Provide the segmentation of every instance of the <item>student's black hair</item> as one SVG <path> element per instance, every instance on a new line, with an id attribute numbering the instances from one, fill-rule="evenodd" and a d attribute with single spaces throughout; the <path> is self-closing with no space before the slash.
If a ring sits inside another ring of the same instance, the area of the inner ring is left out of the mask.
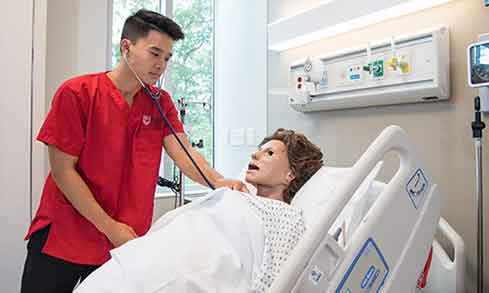
<path id="1" fill-rule="evenodd" d="M 184 33 L 179 25 L 171 19 L 156 12 L 143 9 L 141 9 L 134 14 L 128 17 L 125 22 L 122 30 L 121 39 L 129 39 L 131 42 L 136 43 L 138 39 L 146 37 L 151 30 L 154 30 L 168 35 L 175 41 L 182 39 L 184 39 Z"/>

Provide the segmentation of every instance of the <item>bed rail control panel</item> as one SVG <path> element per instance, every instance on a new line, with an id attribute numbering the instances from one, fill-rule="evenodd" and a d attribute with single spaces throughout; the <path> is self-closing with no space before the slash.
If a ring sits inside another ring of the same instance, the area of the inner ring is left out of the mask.
<path id="1" fill-rule="evenodd" d="M 449 98 L 449 36 L 448 27 L 441 25 L 424 31 L 374 42 L 359 47 L 306 58 L 294 62 L 289 65 L 289 104 L 293 109 L 303 112 L 364 107 L 371 106 L 444 100 Z"/>
<path id="2" fill-rule="evenodd" d="M 309 262 L 307 268 L 303 273 L 301 277 L 301 281 L 298 282 L 296 288 L 294 288 L 294 292 L 323 292 L 325 287 L 326 289 L 329 283 L 336 272 L 340 263 L 342 262 L 343 251 L 337 242 L 332 236 L 328 234 L 316 251 L 312 259 L 313 261 Z"/>
<path id="3" fill-rule="evenodd" d="M 335 292 L 355 293 L 356 292 L 380 292 L 389 273 L 389 267 L 380 250 L 373 239 L 369 238 L 357 254 L 349 267 L 347 272 L 343 277 Z"/>

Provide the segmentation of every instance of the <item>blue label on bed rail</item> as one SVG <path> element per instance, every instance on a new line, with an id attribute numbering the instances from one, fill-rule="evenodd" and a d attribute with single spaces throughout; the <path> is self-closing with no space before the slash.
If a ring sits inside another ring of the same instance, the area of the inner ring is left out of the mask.
<path id="1" fill-rule="evenodd" d="M 377 245 L 371 237 L 364 244 L 356 256 L 335 292 L 338 293 L 375 292 L 379 292 L 382 288 L 389 272 L 389 268 L 386 261 Z"/>
<path id="2" fill-rule="evenodd" d="M 421 169 L 417 169 L 414 174 L 409 180 L 406 186 L 406 190 L 409 196 L 414 207 L 417 209 L 423 204 L 427 189 L 428 189 L 428 181 L 425 176 Z"/>

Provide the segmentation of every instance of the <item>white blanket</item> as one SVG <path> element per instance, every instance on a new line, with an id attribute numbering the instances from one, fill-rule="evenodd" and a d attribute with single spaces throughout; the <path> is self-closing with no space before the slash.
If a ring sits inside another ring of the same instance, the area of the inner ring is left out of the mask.
<path id="1" fill-rule="evenodd" d="M 77 293 L 124 292 L 263 292 L 269 287 L 293 248 L 301 237 L 305 229 L 300 210 L 278 201 L 254 196 L 226 189 L 218 189 L 205 197 L 165 215 L 156 222 L 146 236 L 131 241 L 122 246 L 111 251 L 112 259 L 89 276 L 75 291 Z"/>

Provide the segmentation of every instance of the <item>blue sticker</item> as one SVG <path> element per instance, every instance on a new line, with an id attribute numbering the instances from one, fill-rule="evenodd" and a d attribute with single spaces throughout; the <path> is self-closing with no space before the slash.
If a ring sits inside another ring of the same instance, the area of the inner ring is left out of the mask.
<path id="1" fill-rule="evenodd" d="M 370 265 L 370 266 L 361 283 L 360 287 L 363 289 L 365 289 L 371 282 L 372 278 L 377 271 L 374 265 Z"/>
<path id="2" fill-rule="evenodd" d="M 336 290 L 335 293 L 371 292 L 380 292 L 383 287 L 389 273 L 389 268 L 385 259 L 380 250 L 372 238 L 366 240 L 363 246 L 357 254 L 354 259 Z"/>
<path id="3" fill-rule="evenodd" d="M 425 176 L 421 169 L 417 169 L 413 175 L 409 180 L 406 186 L 406 190 L 409 196 L 414 207 L 417 209 L 421 206 L 424 201 L 425 195 L 429 185 L 428 181 Z"/>
<path id="4" fill-rule="evenodd" d="M 353 80 L 359 80 L 360 78 L 360 74 L 352 74 L 351 76 L 350 74 L 350 79 Z"/>

